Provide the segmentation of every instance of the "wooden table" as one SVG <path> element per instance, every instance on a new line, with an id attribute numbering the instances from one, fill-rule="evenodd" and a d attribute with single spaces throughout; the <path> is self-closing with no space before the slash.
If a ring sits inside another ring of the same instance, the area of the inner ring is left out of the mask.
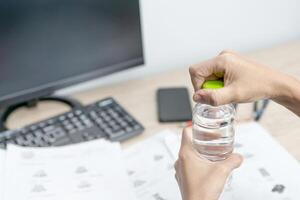
<path id="1" fill-rule="evenodd" d="M 145 76 L 141 73 L 141 78 L 137 80 L 132 80 L 113 85 L 95 88 L 71 95 L 80 101 L 84 104 L 88 104 L 108 96 L 112 96 L 146 127 L 145 133 L 127 141 L 122 145 L 128 145 L 141 140 L 163 129 L 170 129 L 180 131 L 181 128 L 179 123 L 170 123 L 162 124 L 158 122 L 157 117 L 156 99 L 155 96 L 156 90 L 161 87 L 178 87 L 185 86 L 189 88 L 192 96 L 192 85 L 191 85 L 187 67 L 149 76 Z M 300 119 L 286 109 L 272 102 L 268 108 L 260 123 L 295 157 L 300 161 Z M 258 61 L 300 78 L 300 40 L 290 42 L 270 48 L 248 53 L 249 56 Z M 35 108 L 21 108 L 10 116 L 8 123 L 8 127 L 18 127 L 53 116 L 68 110 L 68 108 L 58 103 L 42 102 Z M 241 120 L 250 116 L 251 109 L 249 104 L 239 106 L 238 114 Z"/>

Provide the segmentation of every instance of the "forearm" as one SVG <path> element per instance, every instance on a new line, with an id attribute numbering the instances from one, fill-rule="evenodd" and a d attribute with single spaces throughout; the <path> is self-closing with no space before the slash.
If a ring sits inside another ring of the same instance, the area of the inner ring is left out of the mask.
<path id="1" fill-rule="evenodd" d="M 284 75 L 283 79 L 279 80 L 277 80 L 277 84 L 274 84 L 274 88 L 276 95 L 272 99 L 276 102 L 284 106 L 293 112 L 300 117 L 300 81 L 290 76 Z"/>

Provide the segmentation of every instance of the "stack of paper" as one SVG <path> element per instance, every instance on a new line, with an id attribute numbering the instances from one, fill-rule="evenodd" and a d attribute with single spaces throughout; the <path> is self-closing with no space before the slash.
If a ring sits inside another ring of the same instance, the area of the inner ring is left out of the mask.
<path id="1" fill-rule="evenodd" d="M 180 135 L 166 130 L 138 144 L 132 146 L 122 151 L 119 144 L 101 140 L 62 147 L 44 148 L 26 148 L 9 145 L 7 151 L 0 151 L 0 200 L 97 200 L 101 199 L 108 200 L 181 200 L 180 192 L 174 177 L 175 171 L 173 166 L 178 154 L 180 143 Z M 231 184 L 222 194 L 221 200 L 266 200 L 299 200 L 300 172 L 300 164 L 292 157 L 263 129 L 256 122 L 237 126 L 235 150 L 244 156 L 244 161 L 241 167 L 234 172 Z"/>
<path id="2" fill-rule="evenodd" d="M 128 174 L 135 190 L 137 195 L 137 198 L 141 200 L 172 200 L 181 199 L 179 190 L 176 181 L 174 177 L 175 173 L 174 166 L 174 160 L 165 144 L 165 137 L 170 136 L 175 136 L 173 132 L 168 131 L 164 131 L 159 134 L 145 141 L 131 147 L 125 150 L 124 153 Z M 178 142 L 174 145 L 178 145 Z"/>
<path id="3" fill-rule="evenodd" d="M 224 192 L 222 195 L 221 200 L 254 200 L 296 200 L 300 199 L 299 195 L 300 183 L 300 167 L 299 162 L 289 155 L 287 151 L 283 148 L 257 123 L 248 123 L 237 126 L 236 135 L 235 151 L 243 155 L 244 161 L 241 167 L 234 171 L 230 186 Z M 168 147 L 168 148 L 174 157 L 177 157 L 180 144 L 178 135 L 170 134 L 164 138 Z M 172 189 L 176 192 L 176 187 Z"/>
<path id="4" fill-rule="evenodd" d="M 97 200 L 101 199 L 110 200 L 118 200 L 122 199 L 129 200 L 135 200 L 135 195 L 131 186 L 126 172 L 124 166 L 121 149 L 119 143 L 111 143 L 104 140 L 98 140 L 96 141 L 63 147 L 49 148 L 27 148 L 10 145 L 7 149 L 5 171 L 5 187 L 4 200 L 19 200 L 23 199 L 30 200 L 84 200 L 82 199 Z"/>

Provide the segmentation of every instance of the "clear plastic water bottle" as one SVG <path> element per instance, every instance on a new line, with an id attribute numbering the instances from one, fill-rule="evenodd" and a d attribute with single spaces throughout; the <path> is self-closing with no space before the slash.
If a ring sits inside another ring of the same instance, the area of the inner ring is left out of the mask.
<path id="1" fill-rule="evenodd" d="M 200 156 L 204 157 L 212 161 L 217 161 L 226 159 L 233 151 L 234 137 L 235 133 L 234 124 L 235 114 L 235 110 L 234 105 L 230 104 L 219 106 L 212 106 L 198 103 L 194 108 L 193 113 L 193 144 L 195 149 L 199 152 Z M 206 89 L 215 89 L 222 88 L 224 85 L 222 81 L 215 80 L 217 81 L 206 81 L 201 88 Z"/>

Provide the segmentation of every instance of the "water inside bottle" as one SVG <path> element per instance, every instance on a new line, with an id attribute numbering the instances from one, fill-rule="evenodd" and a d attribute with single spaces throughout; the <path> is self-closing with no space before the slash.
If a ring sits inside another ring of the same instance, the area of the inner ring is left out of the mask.
<path id="1" fill-rule="evenodd" d="M 217 161 L 225 159 L 231 154 L 233 150 L 234 138 L 234 129 L 233 125 L 234 115 L 234 108 L 230 105 L 219 107 L 214 107 L 207 105 L 200 105 L 195 111 L 197 115 L 193 115 L 193 144 L 194 148 L 198 151 L 200 155 L 212 161 Z"/>
<path id="2" fill-rule="evenodd" d="M 232 153 L 233 149 L 234 137 L 229 134 L 225 132 L 230 131 L 227 127 L 222 128 L 221 130 L 219 129 L 207 129 L 203 127 L 198 126 L 193 130 L 194 140 L 193 138 L 194 147 L 200 154 L 202 156 L 212 161 L 216 161 L 225 159 Z"/>

